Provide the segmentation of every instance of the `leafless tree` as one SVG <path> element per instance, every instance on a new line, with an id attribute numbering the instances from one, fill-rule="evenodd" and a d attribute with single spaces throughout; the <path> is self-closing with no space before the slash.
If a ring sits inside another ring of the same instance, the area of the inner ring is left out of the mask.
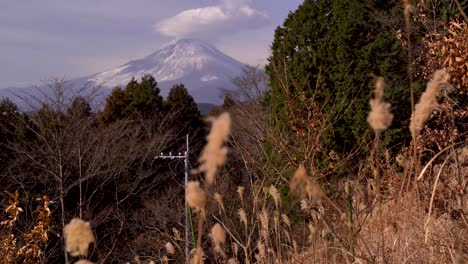
<path id="1" fill-rule="evenodd" d="M 95 247 L 95 253 L 103 263 L 107 262 L 120 241 L 119 237 L 125 228 L 129 207 L 128 200 L 169 179 L 173 176 L 158 169 L 163 165 L 153 159 L 174 139 L 175 134 L 169 126 L 174 118 L 171 114 L 150 120 L 134 117 L 104 126 L 98 124 L 96 114 L 82 115 L 72 113 L 67 110 L 80 93 L 69 93 L 67 83 L 60 80 L 55 80 L 48 84 L 49 91 L 42 91 L 46 96 L 28 98 L 31 106 L 37 106 L 30 116 L 31 124 L 27 124 L 32 133 L 33 139 L 10 145 L 17 158 L 10 165 L 11 175 L 24 192 L 38 191 L 49 195 L 53 200 L 58 202 L 59 221 L 62 228 L 73 217 L 81 217 L 91 221 L 98 231 L 100 226 L 113 228 L 99 234 Z M 69 263 L 69 256 L 64 252 L 65 263 Z M 57 248 L 50 248 L 49 253 L 57 252 Z M 81 93 L 87 94 L 84 88 Z M 58 243 L 56 247 L 63 247 Z"/>

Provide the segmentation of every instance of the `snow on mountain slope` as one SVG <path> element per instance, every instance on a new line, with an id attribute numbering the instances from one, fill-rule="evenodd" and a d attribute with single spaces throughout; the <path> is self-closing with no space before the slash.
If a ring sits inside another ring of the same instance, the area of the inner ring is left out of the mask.
<path id="1" fill-rule="evenodd" d="M 130 81 L 132 77 L 139 79 L 146 74 L 153 75 L 161 89 L 163 95 L 167 95 L 171 86 L 177 83 L 183 83 L 197 102 L 212 103 L 218 103 L 222 102 L 220 89 L 232 89 L 231 79 L 239 74 L 245 65 L 223 53 L 211 45 L 199 40 L 191 39 L 182 39 L 167 44 L 157 51 L 144 58 L 137 60 L 133 60 L 125 64 L 114 69 L 90 76 L 88 80 L 98 85 L 108 87 L 123 86 Z"/>
<path id="2" fill-rule="evenodd" d="M 246 65 L 223 53 L 211 45 L 199 40 L 191 39 L 182 39 L 165 45 L 155 52 L 141 59 L 131 61 L 114 69 L 96 74 L 70 80 L 67 82 L 70 89 L 78 91 L 85 85 L 92 85 L 101 87 L 98 102 L 104 102 L 111 89 L 117 86 L 124 87 L 134 77 L 139 80 L 146 74 L 152 74 L 158 83 L 162 95 L 166 96 L 173 85 L 179 83 L 184 84 L 197 103 L 222 104 L 222 89 L 233 89 L 232 78 L 238 76 Z M 45 85 L 41 84 L 33 87 L 0 89 L 0 97 L 9 97 L 22 108 L 27 109 L 28 105 L 14 94 L 32 95 L 38 98 L 50 92 Z M 75 92 L 69 91 L 70 95 Z"/>

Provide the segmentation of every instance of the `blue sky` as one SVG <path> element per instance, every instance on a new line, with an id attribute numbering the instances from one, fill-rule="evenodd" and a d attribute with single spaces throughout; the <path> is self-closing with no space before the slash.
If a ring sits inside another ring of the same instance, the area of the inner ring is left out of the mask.
<path id="1" fill-rule="evenodd" d="M 156 50 L 162 45 L 177 38 L 192 37 L 202 38 L 240 61 L 255 65 L 263 65 L 267 57 L 275 28 L 280 25 L 289 12 L 296 9 L 303 0 L 74 0 L 0 0 L 0 88 L 28 86 L 52 77 L 74 78 L 99 72 L 113 68 L 130 60 L 140 58 Z"/>

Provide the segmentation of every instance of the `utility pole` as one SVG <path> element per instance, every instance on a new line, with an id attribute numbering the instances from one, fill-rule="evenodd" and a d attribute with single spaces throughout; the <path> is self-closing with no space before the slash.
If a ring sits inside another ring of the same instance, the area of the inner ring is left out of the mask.
<path id="1" fill-rule="evenodd" d="M 184 159 L 184 170 L 185 176 L 184 182 L 184 186 L 185 214 L 185 249 L 186 263 L 189 263 L 190 254 L 189 245 L 189 220 L 190 222 L 189 215 L 189 211 L 188 204 L 186 200 L 187 194 L 187 190 L 189 171 L 189 134 L 187 134 L 186 137 L 186 150 L 183 156 L 179 151 L 178 155 L 173 155 L 172 152 L 169 152 L 169 155 L 164 155 L 164 153 L 162 153 L 158 156 L 154 157 L 156 159 Z"/>

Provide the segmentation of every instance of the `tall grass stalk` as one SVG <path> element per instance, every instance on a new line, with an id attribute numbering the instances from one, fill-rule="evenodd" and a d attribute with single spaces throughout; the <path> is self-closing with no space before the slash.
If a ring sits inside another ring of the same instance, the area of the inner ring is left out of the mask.
<path id="1" fill-rule="evenodd" d="M 352 194 L 352 190 L 349 179 L 348 179 L 345 186 L 345 190 L 347 197 L 347 215 L 348 219 L 349 237 L 349 250 L 351 254 L 353 263 L 355 260 L 355 237 L 354 230 L 353 213 Z"/>

